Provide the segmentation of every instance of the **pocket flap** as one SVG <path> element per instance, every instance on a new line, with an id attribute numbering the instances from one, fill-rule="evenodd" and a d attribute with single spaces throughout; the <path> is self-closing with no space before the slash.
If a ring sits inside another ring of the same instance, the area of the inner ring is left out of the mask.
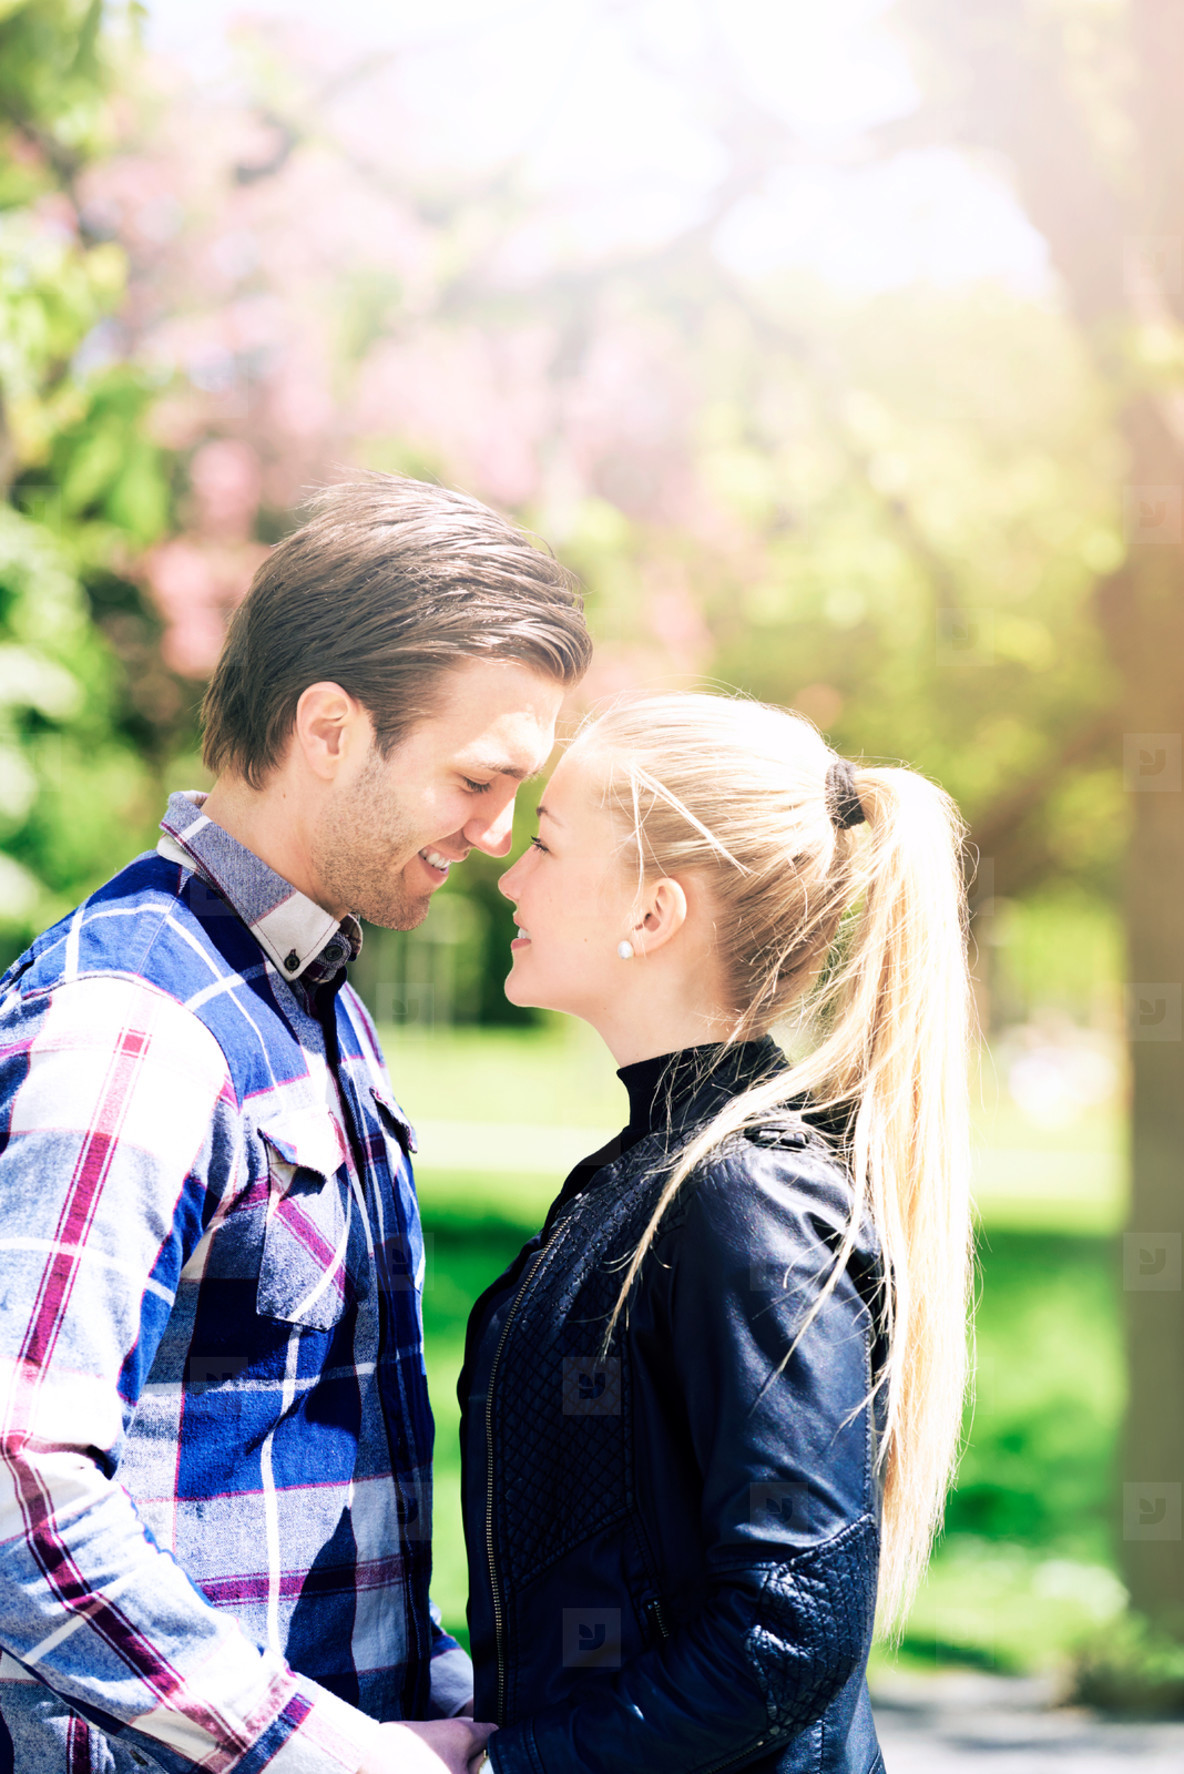
<path id="1" fill-rule="evenodd" d="M 264 1316 L 318 1330 L 331 1330 L 349 1307 L 369 1293 L 371 1282 L 370 1244 L 363 1206 L 352 1187 L 331 1122 L 317 1129 L 313 1116 L 288 1118 L 258 1129 L 269 1150 L 269 1197 L 257 1292 L 257 1310 Z"/>
<path id="2" fill-rule="evenodd" d="M 323 1178 L 332 1177 L 344 1161 L 340 1140 L 326 1109 L 309 1110 L 290 1112 L 259 1125 L 258 1130 L 261 1137 L 283 1162 L 291 1166 L 310 1171 Z"/>
<path id="3" fill-rule="evenodd" d="M 414 1128 L 392 1098 L 372 1085 L 371 1094 L 386 1128 L 397 1139 L 407 1157 L 417 1152 L 418 1146 Z"/>

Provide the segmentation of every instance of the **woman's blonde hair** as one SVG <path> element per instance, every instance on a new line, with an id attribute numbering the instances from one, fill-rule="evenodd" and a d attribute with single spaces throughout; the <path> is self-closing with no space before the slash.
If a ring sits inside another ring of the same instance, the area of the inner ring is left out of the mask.
<path id="1" fill-rule="evenodd" d="M 876 1226 L 885 1270 L 882 1319 L 888 1354 L 877 1385 L 886 1394 L 879 1457 L 883 1492 L 882 1621 L 900 1621 L 925 1567 L 957 1453 L 966 1380 L 970 1257 L 968 1094 L 969 989 L 961 860 L 962 822 L 949 796 L 908 768 L 856 768 L 848 779 L 866 823 L 844 827 L 834 796 L 835 755 L 809 721 L 771 706 L 716 695 L 674 694 L 620 703 L 583 727 L 572 745 L 602 765 L 606 800 L 643 880 L 693 871 L 706 888 L 715 920 L 717 953 L 734 997 L 734 1040 L 749 1039 L 807 1003 L 815 1033 L 812 1050 L 781 1073 L 736 1097 L 679 1152 L 652 1219 L 625 1273 L 614 1325 L 667 1205 L 689 1176 L 723 1140 L 807 1093 L 817 1110 L 835 1109 L 848 1130 L 842 1149 L 854 1189 L 846 1236 L 813 1312 L 841 1276 L 866 1214 Z"/>

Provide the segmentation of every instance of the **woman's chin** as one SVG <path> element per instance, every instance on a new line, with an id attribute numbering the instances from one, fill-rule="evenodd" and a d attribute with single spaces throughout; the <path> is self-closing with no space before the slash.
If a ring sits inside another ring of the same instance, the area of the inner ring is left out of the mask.
<path id="1" fill-rule="evenodd" d="M 504 994 L 509 1002 L 523 1008 L 538 1008 L 538 1004 L 520 977 L 520 970 L 514 965 L 504 983 Z"/>
<path id="2" fill-rule="evenodd" d="M 511 970 L 504 983 L 504 993 L 507 1000 L 518 1007 L 554 1011 L 567 1011 L 567 1004 L 554 1001 L 563 994 L 531 978 L 531 970 L 522 964 L 524 957 L 530 953 L 528 948 L 515 956 Z"/>

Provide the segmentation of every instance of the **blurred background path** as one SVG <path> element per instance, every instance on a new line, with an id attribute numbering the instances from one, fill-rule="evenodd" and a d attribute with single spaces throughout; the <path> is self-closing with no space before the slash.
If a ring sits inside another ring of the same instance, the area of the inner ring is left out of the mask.
<path id="1" fill-rule="evenodd" d="M 1184 1766 L 1184 1723 L 1123 1723 L 1101 1719 L 1083 1710 L 1054 1707 L 1055 1687 L 1051 1682 L 957 1673 L 926 1677 L 895 1676 L 881 1681 L 874 1701 L 877 1725 L 888 1774 L 1022 1774 L 1133 1774 L 1178 1774 Z"/>

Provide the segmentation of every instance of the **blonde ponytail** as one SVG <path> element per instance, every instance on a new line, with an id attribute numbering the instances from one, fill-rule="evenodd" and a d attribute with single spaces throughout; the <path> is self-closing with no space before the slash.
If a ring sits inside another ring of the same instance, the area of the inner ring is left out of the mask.
<path id="1" fill-rule="evenodd" d="M 605 794 L 645 875 L 695 868 L 708 884 L 719 912 L 720 952 L 736 991 L 734 1040 L 745 1039 L 807 1002 L 816 1036 L 811 1053 L 734 1100 L 678 1154 L 652 1219 L 625 1272 L 610 1334 L 670 1200 L 722 1141 L 807 1093 L 818 1110 L 841 1109 L 850 1131 L 843 1152 L 854 1194 L 846 1235 L 813 1314 L 843 1273 L 865 1214 L 877 1229 L 885 1272 L 883 1319 L 888 1355 L 877 1385 L 885 1394 L 885 1426 L 878 1454 L 884 1492 L 881 1621 L 899 1622 L 925 1569 L 956 1457 L 966 1379 L 970 1257 L 968 1078 L 970 1007 L 960 850 L 964 827 L 944 791 L 907 768 L 857 768 L 846 779 L 867 821 L 851 830 L 834 822 L 832 753 L 808 722 L 782 711 L 716 696 L 650 698 L 615 708 L 584 729 L 575 743 L 603 755 Z"/>
<path id="2" fill-rule="evenodd" d="M 968 1048 L 970 1008 L 960 855 L 962 825 L 947 795 L 907 769 L 856 771 L 855 784 L 869 829 L 852 873 L 856 907 L 848 950 L 831 989 L 832 1025 L 804 1069 L 803 1087 L 825 1100 L 857 1104 L 848 1158 L 858 1204 L 867 1208 L 878 1232 L 887 1272 L 887 1417 L 882 1452 L 885 1533 L 881 1580 L 887 1618 L 899 1618 L 921 1577 L 940 1518 L 958 1444 L 967 1373 L 967 1321 L 970 1275 L 970 1176 L 968 1120 Z"/>

